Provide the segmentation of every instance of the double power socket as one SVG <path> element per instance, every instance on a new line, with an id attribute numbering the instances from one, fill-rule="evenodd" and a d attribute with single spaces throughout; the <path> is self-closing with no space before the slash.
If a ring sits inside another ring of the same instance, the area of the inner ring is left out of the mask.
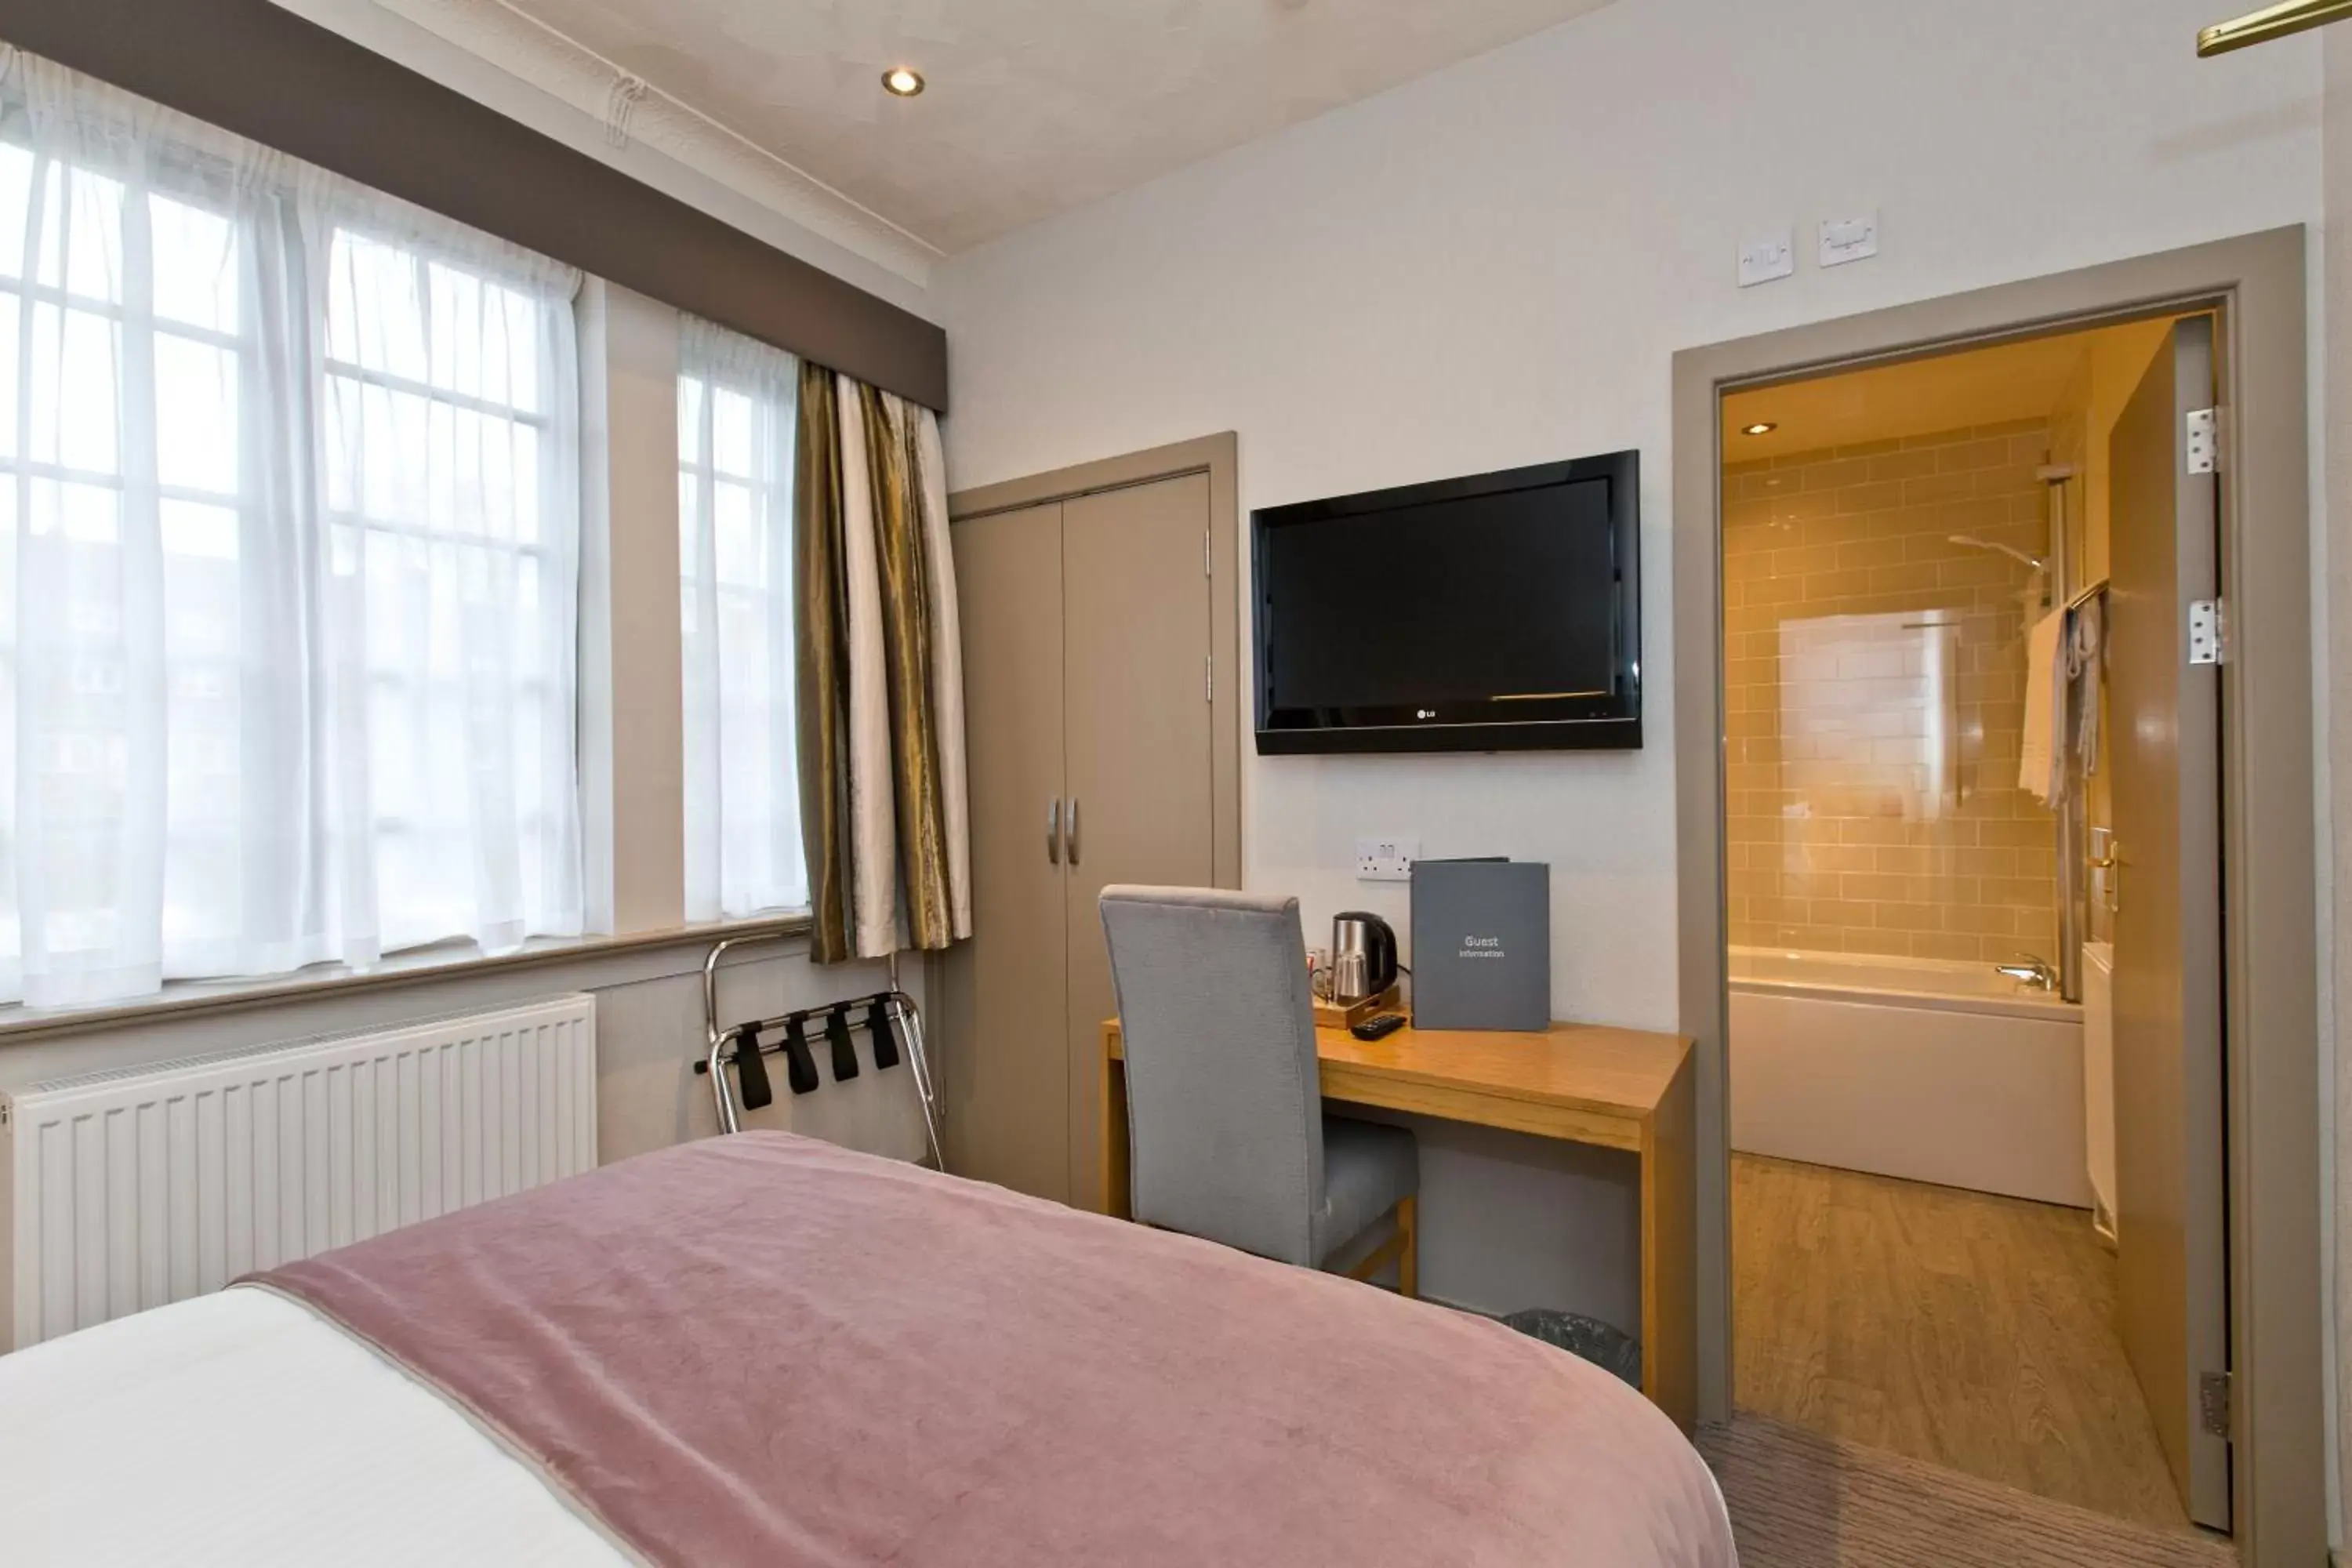
<path id="1" fill-rule="evenodd" d="M 1410 880 L 1412 862 L 1421 855 L 1418 838 L 1391 837 L 1357 839 L 1355 843 L 1356 877 L 1360 881 L 1385 882 L 1406 882 Z"/>

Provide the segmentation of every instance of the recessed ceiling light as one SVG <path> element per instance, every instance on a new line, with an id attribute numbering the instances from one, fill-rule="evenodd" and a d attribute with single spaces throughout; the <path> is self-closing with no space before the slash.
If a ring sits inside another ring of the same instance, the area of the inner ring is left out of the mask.
<path id="1" fill-rule="evenodd" d="M 1770 433 L 1779 427 L 1776 422 L 1759 421 L 1742 426 L 1742 434 L 1751 437 L 1759 437 Z"/>
<path id="2" fill-rule="evenodd" d="M 895 96 L 909 98 L 919 95 L 926 89 L 925 78 L 918 71 L 908 66 L 896 66 L 886 71 L 881 79 L 885 90 Z"/>

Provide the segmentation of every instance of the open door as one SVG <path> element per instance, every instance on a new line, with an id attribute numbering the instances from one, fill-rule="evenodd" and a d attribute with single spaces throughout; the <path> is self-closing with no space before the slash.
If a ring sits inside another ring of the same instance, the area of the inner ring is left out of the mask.
<path id="1" fill-rule="evenodd" d="M 2191 647 L 2191 607 L 2218 600 L 2218 484 L 2212 471 L 2210 413 L 2216 402 L 2212 320 L 2181 320 L 2129 401 L 2112 435 L 2107 760 L 2114 807 L 2115 1057 L 2119 1331 L 2191 1519 L 2214 1530 L 2231 1529 L 2221 984 L 2220 669 Z"/>

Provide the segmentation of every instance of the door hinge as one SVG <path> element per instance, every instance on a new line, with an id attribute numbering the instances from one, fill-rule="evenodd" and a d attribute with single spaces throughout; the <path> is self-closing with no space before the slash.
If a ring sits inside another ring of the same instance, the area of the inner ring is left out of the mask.
<path id="1" fill-rule="evenodd" d="M 2233 1375 L 2227 1372 L 2206 1372 L 2200 1375 L 2199 1390 L 2200 1426 L 2206 1434 L 2227 1440 L 2231 1439 L 2233 1428 Z"/>
<path id="2" fill-rule="evenodd" d="M 2188 663 L 2192 666 L 2220 665 L 2226 661 L 2226 621 L 2224 602 L 2219 598 L 2191 601 L 2188 608 Z"/>
<path id="3" fill-rule="evenodd" d="M 1213 703 L 1213 655 L 1204 658 L 1204 701 Z"/>
<path id="4" fill-rule="evenodd" d="M 2188 473 L 2193 475 L 2210 474 L 2218 470 L 2220 441 L 2220 411 L 2217 407 L 2189 411 L 2186 417 L 2186 466 Z"/>
<path id="5" fill-rule="evenodd" d="M 1204 530 L 1203 542 L 1203 568 L 1204 577 L 1213 578 L 1213 535 Z"/>

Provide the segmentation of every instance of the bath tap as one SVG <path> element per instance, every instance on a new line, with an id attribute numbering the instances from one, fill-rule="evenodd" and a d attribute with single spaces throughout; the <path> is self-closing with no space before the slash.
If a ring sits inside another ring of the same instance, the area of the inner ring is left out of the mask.
<path id="1" fill-rule="evenodd" d="M 2057 973 L 2052 965 L 2031 954 L 2021 954 L 2011 962 L 1995 965 L 1997 972 L 2032 988 L 2047 991 L 2055 991 L 2058 982 Z"/>

